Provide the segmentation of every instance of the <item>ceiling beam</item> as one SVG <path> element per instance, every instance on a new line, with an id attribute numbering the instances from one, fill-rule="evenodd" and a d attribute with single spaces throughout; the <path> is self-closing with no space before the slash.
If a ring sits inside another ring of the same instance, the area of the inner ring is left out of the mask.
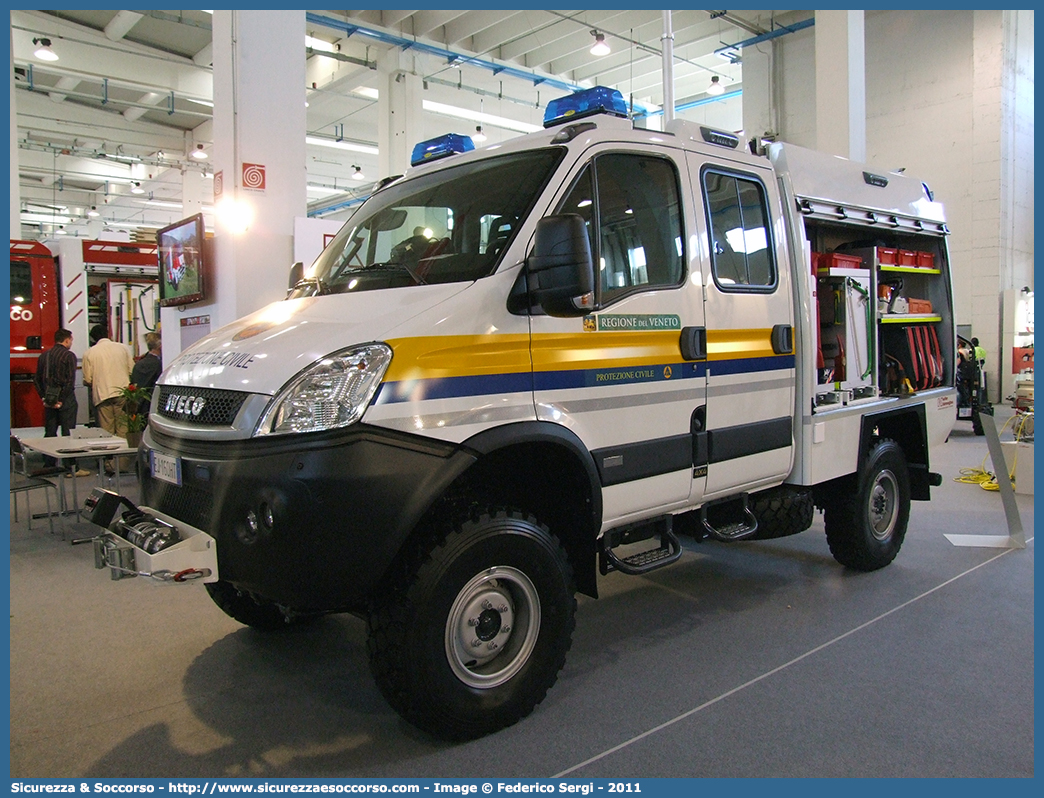
<path id="1" fill-rule="evenodd" d="M 440 37 L 431 36 L 433 32 L 468 12 L 459 10 L 450 11 L 430 10 L 422 10 L 412 15 L 413 27 L 412 35 L 419 37 L 425 37 L 440 41 Z"/>
<path id="2" fill-rule="evenodd" d="M 129 10 L 119 10 L 104 28 L 104 34 L 110 41 L 118 41 L 124 38 L 129 31 L 143 18 L 143 15 Z"/>
<path id="3" fill-rule="evenodd" d="M 164 99 L 164 95 L 156 92 L 148 92 L 141 95 L 137 100 L 138 103 L 149 106 L 156 106 L 160 101 Z M 134 106 L 125 109 L 123 112 L 123 117 L 130 121 L 134 121 L 141 118 L 149 110 L 146 108 Z"/>
<path id="4" fill-rule="evenodd" d="M 55 46 L 60 45 L 60 61 L 47 66 L 46 70 L 87 80 L 99 81 L 105 78 L 142 91 L 173 91 L 187 96 L 213 100 L 213 70 L 199 67 L 188 59 L 124 40 L 113 42 L 100 33 L 84 26 L 33 12 L 13 10 L 11 14 L 15 64 L 19 66 L 33 64 L 35 70 L 44 67 L 32 57 L 33 30 L 46 30 L 55 40 Z"/>
<path id="5" fill-rule="evenodd" d="M 382 10 L 378 23 L 384 27 L 391 28 L 395 28 L 416 12 L 412 10 Z"/>
<path id="6" fill-rule="evenodd" d="M 79 85 L 81 81 L 77 78 L 70 77 L 66 76 L 59 79 L 54 88 L 68 92 L 75 90 Z M 48 96 L 54 103 L 59 103 L 65 100 L 68 94 L 57 91 L 51 91 Z"/>
<path id="7" fill-rule="evenodd" d="M 503 58 L 502 49 L 508 43 L 530 36 L 536 35 L 557 24 L 559 20 L 549 16 L 546 12 L 528 9 L 502 19 L 502 21 L 476 35 L 468 48 L 477 53 L 490 55 L 497 58 Z"/>
<path id="8" fill-rule="evenodd" d="M 445 42 L 449 45 L 457 45 L 474 36 L 478 33 L 491 27 L 503 20 L 505 15 L 511 13 L 497 9 L 498 10 L 475 10 L 446 24 L 445 29 Z"/>
<path id="9" fill-rule="evenodd" d="M 24 131 L 33 131 L 56 136 L 59 140 L 82 139 L 99 139 L 110 143 L 139 147 L 145 152 L 161 149 L 172 152 L 180 152 L 183 146 L 183 134 L 180 130 L 142 120 L 132 121 L 125 119 L 121 114 L 72 103 L 63 104 L 61 118 L 56 118 L 54 106 L 44 95 L 19 90 L 16 98 L 18 111 L 17 115 L 18 135 L 22 136 Z"/>
<path id="10" fill-rule="evenodd" d="M 213 42 L 210 42 L 195 54 L 192 58 L 192 62 L 199 67 L 211 67 L 213 60 Z"/>

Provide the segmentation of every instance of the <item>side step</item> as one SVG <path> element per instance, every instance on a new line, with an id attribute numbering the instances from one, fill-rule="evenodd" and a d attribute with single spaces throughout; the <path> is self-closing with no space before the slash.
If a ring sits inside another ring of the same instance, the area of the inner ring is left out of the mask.
<path id="1" fill-rule="evenodd" d="M 704 530 L 713 538 L 727 542 L 731 542 L 748 539 L 758 531 L 758 521 L 750 509 L 748 493 L 741 496 L 732 498 L 719 502 L 713 502 L 701 508 L 701 520 Z"/>
<path id="2" fill-rule="evenodd" d="M 673 531 L 673 517 L 669 515 L 636 527 L 624 527 L 607 531 L 600 540 L 599 562 L 600 572 L 604 575 L 614 570 L 631 575 L 641 575 L 676 562 L 682 555 L 682 546 Z M 619 546 L 637 542 L 652 538 L 658 538 L 660 545 L 625 557 L 618 557 L 612 550 Z"/>

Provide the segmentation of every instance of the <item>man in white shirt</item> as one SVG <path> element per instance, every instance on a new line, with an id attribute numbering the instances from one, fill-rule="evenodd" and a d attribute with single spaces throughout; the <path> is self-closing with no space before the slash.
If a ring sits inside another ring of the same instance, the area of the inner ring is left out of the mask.
<path id="1" fill-rule="evenodd" d="M 82 364 L 83 382 L 91 391 L 98 426 L 117 436 L 117 420 L 123 412 L 123 400 L 119 392 L 127 387 L 134 364 L 133 359 L 127 347 L 108 338 L 104 325 L 97 325 L 91 329 L 91 336 L 97 342 L 84 353 Z M 111 473 L 113 469 L 112 461 L 106 461 L 105 470 Z"/>

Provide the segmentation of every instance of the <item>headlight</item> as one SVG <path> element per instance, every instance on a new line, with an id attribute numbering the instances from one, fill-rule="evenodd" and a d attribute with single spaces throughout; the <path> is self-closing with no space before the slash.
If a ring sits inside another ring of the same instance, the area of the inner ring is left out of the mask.
<path id="1" fill-rule="evenodd" d="M 318 361 L 292 379 L 273 400 L 263 414 L 254 432 L 254 436 L 277 434 L 314 432 L 347 426 L 360 419 L 377 389 L 392 358 L 392 350 L 384 344 L 368 344 L 335 352 Z"/>

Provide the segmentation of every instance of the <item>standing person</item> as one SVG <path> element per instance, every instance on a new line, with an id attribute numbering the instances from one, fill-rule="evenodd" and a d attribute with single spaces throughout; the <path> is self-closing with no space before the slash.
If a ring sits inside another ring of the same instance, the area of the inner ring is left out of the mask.
<path id="1" fill-rule="evenodd" d="M 98 341 L 86 351 L 83 358 L 83 383 L 89 386 L 94 403 L 97 425 L 117 436 L 117 423 L 119 412 L 122 408 L 121 390 L 127 387 L 134 362 L 127 347 L 108 338 L 104 325 L 94 325 L 90 335 Z M 105 461 L 105 472 L 110 475 L 115 472 L 112 458 Z"/>
<path id="2" fill-rule="evenodd" d="M 45 410 L 45 437 L 56 437 L 60 426 L 63 436 L 68 436 L 76 424 L 78 405 L 74 392 L 77 363 L 76 355 L 71 351 L 73 336 L 68 329 L 58 329 L 54 337 L 54 346 L 38 358 L 34 382 L 37 391 L 43 401 Z M 78 468 L 74 459 L 70 464 L 75 476 L 85 476 L 90 472 Z M 45 465 L 52 467 L 58 463 L 54 458 L 45 457 Z"/>
<path id="3" fill-rule="evenodd" d="M 987 354 L 985 349 L 980 345 L 978 337 L 972 337 L 971 342 L 974 352 L 974 357 L 976 361 L 980 366 L 984 366 Z"/>
<path id="4" fill-rule="evenodd" d="M 145 334 L 146 345 L 148 349 L 147 353 L 136 362 L 131 373 L 130 382 L 140 388 L 153 389 L 162 371 L 161 344 L 161 336 L 153 331 Z M 137 412 L 147 416 L 149 409 L 149 401 L 145 400 L 137 407 Z"/>
<path id="5" fill-rule="evenodd" d="M 973 355 L 978 368 L 981 391 L 981 404 L 988 404 L 988 398 L 985 368 L 985 363 L 987 355 L 985 348 L 981 346 L 977 337 L 972 337 L 971 342 L 973 349 Z"/>

